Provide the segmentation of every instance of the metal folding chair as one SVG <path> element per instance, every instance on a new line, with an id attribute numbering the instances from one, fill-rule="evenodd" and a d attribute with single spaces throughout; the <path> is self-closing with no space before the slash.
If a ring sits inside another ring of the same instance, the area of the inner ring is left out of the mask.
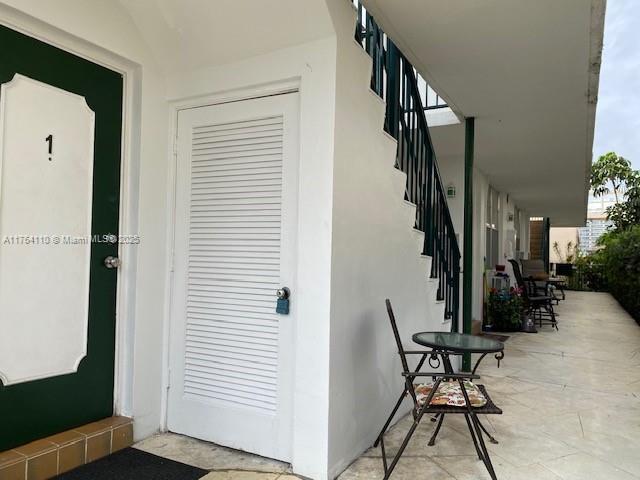
<path id="1" fill-rule="evenodd" d="M 404 349 L 390 301 L 386 299 L 386 306 L 402 365 L 402 375 L 404 379 L 404 387 L 396 403 L 375 442 L 374 447 L 380 445 L 381 449 L 384 471 L 384 480 L 388 479 L 396 466 L 421 420 L 425 414 L 434 415 L 433 421 L 439 419 L 428 445 L 433 446 L 446 414 L 464 414 L 469 431 L 479 459 L 484 463 L 492 479 L 497 479 L 492 463 L 483 438 L 483 431 L 493 443 L 497 443 L 477 418 L 479 414 L 501 414 L 502 410 L 493 404 L 483 385 L 475 385 L 483 394 L 487 403 L 482 407 L 472 407 L 467 390 L 464 384 L 464 380 L 480 379 L 477 374 L 453 373 L 448 358 L 442 358 L 445 362 L 445 372 L 420 372 L 428 358 L 431 368 L 437 368 L 431 365 L 431 359 L 436 359 L 444 353 L 433 350 L 410 351 Z M 384 435 L 391 424 L 403 401 L 408 395 L 413 401 L 412 415 L 414 420 L 398 451 L 390 463 L 387 458 L 384 442 Z M 458 381 L 464 397 L 466 405 L 462 407 L 454 406 L 430 405 L 442 381 Z M 418 401 L 413 382 L 417 377 L 431 377 L 434 383 L 430 393 L 422 404 Z M 407 355 L 415 355 L 420 357 L 415 370 L 410 370 L 407 359 Z"/>

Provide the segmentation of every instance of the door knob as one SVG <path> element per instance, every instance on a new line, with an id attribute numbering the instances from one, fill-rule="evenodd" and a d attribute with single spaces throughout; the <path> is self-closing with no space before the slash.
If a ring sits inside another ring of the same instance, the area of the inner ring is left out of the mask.
<path id="1" fill-rule="evenodd" d="M 276 293 L 277 298 L 280 299 L 285 300 L 289 298 L 290 294 L 290 290 L 286 287 L 281 287 L 283 288 L 278 289 Z"/>
<path id="2" fill-rule="evenodd" d="M 120 258 L 112 256 L 107 256 L 104 260 L 104 264 L 106 268 L 110 269 L 114 269 L 118 268 L 121 264 Z"/>

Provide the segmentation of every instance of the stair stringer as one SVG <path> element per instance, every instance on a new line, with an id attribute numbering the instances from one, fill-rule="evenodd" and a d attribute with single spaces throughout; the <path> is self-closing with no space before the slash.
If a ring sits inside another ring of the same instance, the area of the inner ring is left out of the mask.
<path id="1" fill-rule="evenodd" d="M 422 254 L 424 243 L 424 232 L 420 232 L 414 228 L 416 216 L 416 205 L 404 199 L 407 186 L 407 175 L 396 167 L 397 140 L 388 133 L 384 128 L 386 116 L 386 102 L 370 88 L 373 63 L 370 56 L 354 38 L 355 27 L 357 19 L 355 6 L 352 10 L 352 17 L 350 22 L 343 21 L 341 27 L 336 27 L 339 38 L 349 38 L 347 43 L 352 43 L 347 50 L 354 55 L 354 63 L 358 63 L 356 76 L 354 76 L 354 83 L 365 84 L 367 95 L 372 98 L 371 112 L 369 112 L 369 118 L 375 120 L 379 126 L 379 131 L 385 139 L 385 156 L 391 159 L 389 173 L 393 186 L 398 198 L 403 201 L 404 207 L 403 218 L 407 218 L 407 224 L 414 233 L 418 262 L 424 263 L 427 259 L 425 271 L 428 278 L 429 290 L 432 294 L 433 303 L 441 313 L 438 317 L 443 324 L 450 324 L 450 320 L 445 319 L 445 311 L 444 302 L 437 299 L 438 277 L 430 277 L 432 257 Z"/>

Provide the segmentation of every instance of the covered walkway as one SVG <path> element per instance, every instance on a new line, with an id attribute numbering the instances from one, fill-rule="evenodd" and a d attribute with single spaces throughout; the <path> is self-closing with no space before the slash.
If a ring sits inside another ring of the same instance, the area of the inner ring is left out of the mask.
<path id="1" fill-rule="evenodd" d="M 503 416 L 488 416 L 486 423 L 499 441 L 499 445 L 488 444 L 498 478 L 506 480 L 623 480 L 640 478 L 640 327 L 607 293 L 567 292 L 567 300 L 559 304 L 559 332 L 545 326 L 538 334 L 515 333 L 506 341 L 505 358 L 500 368 L 487 356 L 479 370 L 494 400 L 504 411 Z M 435 447 L 426 446 L 434 424 L 424 422 L 410 444 L 393 478 L 428 478 L 470 480 L 489 478 L 484 466 L 477 459 L 462 416 L 448 416 Z M 341 480 L 382 478 L 379 450 L 370 450 L 344 473 Z M 386 440 L 389 445 L 398 444 L 408 427 L 409 418 L 404 418 Z"/>
<path id="2" fill-rule="evenodd" d="M 621 480 L 640 479 L 640 327 L 607 293 L 568 292 L 567 299 L 558 306 L 560 331 L 556 332 L 546 326 L 537 334 L 513 333 L 506 343 L 506 356 L 500 368 L 488 356 L 479 370 L 494 400 L 504 411 L 504 415 L 487 418 L 486 424 L 499 441 L 499 445 L 488 444 L 498 476 L 501 480 Z M 392 478 L 408 480 L 422 478 L 469 480 L 489 478 L 484 466 L 477 459 L 463 419 L 458 416 L 448 416 L 434 448 L 426 446 L 434 424 L 425 420 L 411 442 Z M 139 443 L 138 448 L 213 471 L 207 479 L 292 479 L 285 465 L 171 434 L 163 434 Z M 382 465 L 378 450 L 371 449 L 341 475 L 340 480 L 382 479 Z M 391 454 L 406 432 L 410 419 L 405 417 L 388 435 L 386 442 Z"/>

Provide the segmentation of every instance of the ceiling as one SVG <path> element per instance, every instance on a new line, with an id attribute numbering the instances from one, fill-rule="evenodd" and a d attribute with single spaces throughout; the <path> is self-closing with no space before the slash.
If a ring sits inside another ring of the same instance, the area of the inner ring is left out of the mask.
<path id="1" fill-rule="evenodd" d="M 335 34 L 328 10 L 323 1 L 289 0 L 266 1 L 258 0 L 118 0 L 131 17 L 152 51 L 156 60 L 166 73 L 171 73 L 230 63 L 294 45 L 308 42 Z"/>
<path id="2" fill-rule="evenodd" d="M 476 116 L 475 165 L 487 176 L 494 187 L 506 193 L 532 216 L 549 216 L 554 226 L 582 225 L 585 220 L 604 20 L 605 0 L 364 0 L 368 9 L 416 67 L 460 117 Z M 432 128 L 436 152 L 443 162 L 448 155 L 463 155 L 464 133 L 461 125 Z"/>

